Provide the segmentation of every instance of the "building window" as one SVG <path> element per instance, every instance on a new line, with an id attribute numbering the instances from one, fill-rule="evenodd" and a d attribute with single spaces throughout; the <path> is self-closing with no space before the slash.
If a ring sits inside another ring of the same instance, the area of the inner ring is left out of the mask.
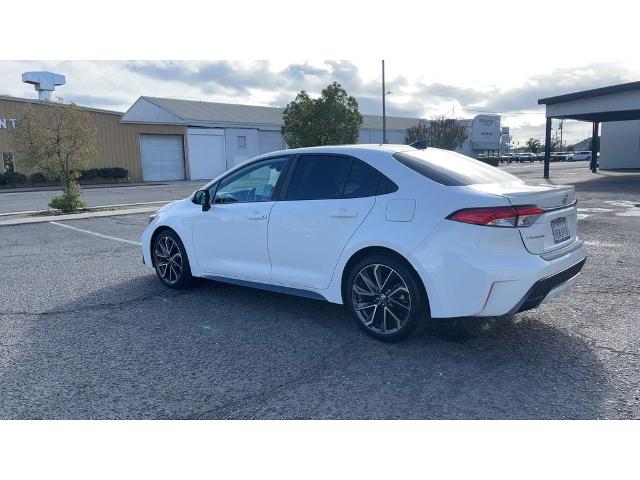
<path id="1" fill-rule="evenodd" d="M 15 168 L 13 160 L 13 154 L 10 152 L 3 152 L 2 155 L 3 173 L 11 172 L 12 174 L 15 170 Z"/>
<path id="2" fill-rule="evenodd" d="M 245 149 L 246 147 L 246 136 L 237 136 L 237 148 L 240 149 Z"/>

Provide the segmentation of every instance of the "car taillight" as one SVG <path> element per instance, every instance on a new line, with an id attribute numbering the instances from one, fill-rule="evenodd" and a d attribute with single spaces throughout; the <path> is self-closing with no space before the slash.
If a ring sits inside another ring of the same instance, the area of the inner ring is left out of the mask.
<path id="1" fill-rule="evenodd" d="M 525 206 L 505 207 L 490 207 L 472 208 L 459 210 L 451 214 L 447 218 L 454 221 L 479 225 L 502 227 L 525 227 L 531 225 L 544 211 L 534 205 L 523 205 Z"/>
<path id="2" fill-rule="evenodd" d="M 518 216 L 517 221 L 517 225 L 520 227 L 524 227 L 528 226 L 532 224 L 536 221 L 538 217 L 544 213 L 544 210 L 539 208 L 534 205 L 526 205 L 522 206 L 516 206 L 515 208 Z"/>

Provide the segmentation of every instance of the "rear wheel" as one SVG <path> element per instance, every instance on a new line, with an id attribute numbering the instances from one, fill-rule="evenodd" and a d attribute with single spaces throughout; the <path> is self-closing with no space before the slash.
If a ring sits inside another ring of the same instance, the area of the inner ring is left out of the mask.
<path id="1" fill-rule="evenodd" d="M 174 232 L 166 229 L 155 237 L 152 247 L 153 264 L 158 277 L 166 286 L 178 289 L 187 287 L 192 283 L 193 277 L 192 277 L 189 263 L 185 248 L 178 235 Z"/>
<path id="2" fill-rule="evenodd" d="M 398 341 L 412 334 L 421 323 L 428 318 L 427 298 L 421 283 L 416 273 L 402 262 L 389 255 L 373 255 L 358 262 L 351 270 L 345 284 L 345 302 L 357 324 L 370 335 L 384 341 Z"/>

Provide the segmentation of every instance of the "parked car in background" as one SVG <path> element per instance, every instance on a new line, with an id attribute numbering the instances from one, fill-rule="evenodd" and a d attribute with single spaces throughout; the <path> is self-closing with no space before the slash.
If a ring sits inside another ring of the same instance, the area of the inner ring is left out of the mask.
<path id="1" fill-rule="evenodd" d="M 274 152 L 251 159 L 219 176 L 188 198 L 163 206 L 150 220 L 141 238 L 144 263 L 155 270 L 160 282 L 171 288 L 187 287 L 194 276 L 344 304 L 357 324 L 370 335 L 388 341 L 403 339 L 427 319 L 465 316 L 486 317 L 512 315 L 535 307 L 566 292 L 575 282 L 586 259 L 585 246 L 576 236 L 577 214 L 574 187 L 526 182 L 500 169 L 450 151 L 433 148 L 418 150 L 406 145 L 359 145 L 294 149 Z"/>
<path id="2" fill-rule="evenodd" d="M 589 151 L 578 151 L 574 152 L 571 152 L 567 154 L 567 161 L 590 161 L 592 157 L 592 153 Z"/>

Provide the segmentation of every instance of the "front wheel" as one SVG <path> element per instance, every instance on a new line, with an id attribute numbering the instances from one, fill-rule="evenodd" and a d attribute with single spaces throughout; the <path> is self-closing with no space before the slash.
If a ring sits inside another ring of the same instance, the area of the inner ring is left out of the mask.
<path id="1" fill-rule="evenodd" d="M 345 285 L 345 301 L 353 317 L 361 328 L 371 336 L 384 341 L 398 341 L 411 335 L 422 322 L 428 318 L 428 303 L 424 289 L 416 273 L 402 262 L 391 256 L 383 255 L 374 255 L 358 262 L 351 270 Z"/>
<path id="2" fill-rule="evenodd" d="M 166 230 L 158 234 L 155 238 L 152 247 L 153 265 L 156 271 L 158 277 L 166 286 L 178 289 L 187 287 L 192 283 L 193 277 L 192 277 L 189 263 L 185 248 L 178 235 L 174 231 Z"/>

